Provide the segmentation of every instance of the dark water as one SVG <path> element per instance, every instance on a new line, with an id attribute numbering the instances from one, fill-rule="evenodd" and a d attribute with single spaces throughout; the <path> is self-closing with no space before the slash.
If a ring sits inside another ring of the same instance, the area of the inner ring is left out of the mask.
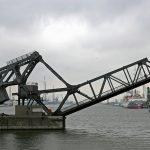
<path id="1" fill-rule="evenodd" d="M 71 115 L 67 117 L 66 124 L 66 131 L 46 131 L 42 130 L 38 131 L 33 130 L 25 131 L 0 131 L 0 150 L 150 150 L 150 114 L 147 109 L 142 109 L 134 110 L 126 109 L 118 107 L 99 104 L 79 112 Z M 4 110 L 8 111 L 12 111 L 11 108 L 0 107 L 0 112 Z"/>

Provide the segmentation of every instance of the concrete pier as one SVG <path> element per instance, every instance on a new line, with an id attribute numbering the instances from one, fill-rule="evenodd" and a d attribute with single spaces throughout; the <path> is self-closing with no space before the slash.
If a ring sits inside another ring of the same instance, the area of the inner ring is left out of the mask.
<path id="1" fill-rule="evenodd" d="M 0 119 L 0 129 L 16 129 L 14 130 L 21 129 L 53 129 L 57 130 L 55 129 L 61 129 L 59 130 L 65 129 L 65 119 L 61 116 L 52 116 L 36 117 L 24 117 L 8 116 L 1 116 Z"/>
<path id="2" fill-rule="evenodd" d="M 57 116 L 43 115 L 43 112 L 32 112 L 33 108 L 34 107 L 30 108 L 32 107 L 29 108 L 25 106 L 16 106 L 16 111 L 15 115 L 11 115 L 1 114 L 0 117 L 0 129 L 5 130 L 12 129 L 16 130 L 21 129 L 48 129 L 53 130 L 53 129 L 57 130 L 61 130 L 65 129 L 65 118 L 62 116 Z"/>

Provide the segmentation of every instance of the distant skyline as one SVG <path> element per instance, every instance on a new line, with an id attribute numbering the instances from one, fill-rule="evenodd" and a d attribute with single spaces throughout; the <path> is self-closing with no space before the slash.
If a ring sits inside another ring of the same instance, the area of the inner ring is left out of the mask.
<path id="1" fill-rule="evenodd" d="M 83 1 L 75 0 L 34 0 L 26 1 L 12 0 L 14 1 L 6 0 L 0 0 L 0 62 L 1 68 L 8 61 L 19 56 L 35 50 L 41 54 L 46 62 L 50 65 L 67 81 L 72 84 L 76 84 L 103 74 L 122 66 L 146 57 L 150 58 L 150 32 L 149 28 L 150 24 L 150 1 L 146 0 L 136 0 L 132 1 L 128 0 L 100 0 L 81 0 Z M 40 80 L 38 78 L 41 74 L 41 83 L 46 73 L 39 67 L 37 71 L 42 71 L 42 74 L 34 73 L 38 76 L 33 78 L 36 80 Z M 48 78 L 46 74 L 46 79 Z"/>

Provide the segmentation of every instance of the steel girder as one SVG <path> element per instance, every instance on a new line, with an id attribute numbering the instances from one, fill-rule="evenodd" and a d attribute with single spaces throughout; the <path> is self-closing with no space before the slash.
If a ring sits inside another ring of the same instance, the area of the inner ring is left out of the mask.
<path id="1" fill-rule="evenodd" d="M 145 58 L 140 60 L 110 72 L 98 77 L 82 83 L 77 85 L 73 86 L 67 90 L 67 93 L 62 102 L 54 114 L 55 115 L 61 115 L 65 116 L 73 113 L 80 110 L 98 103 L 118 95 L 147 83 L 150 82 L 150 67 L 149 63 L 150 63 L 147 58 Z M 76 103 L 67 107 L 64 107 L 65 102 L 72 94 Z M 101 80 L 101 84 L 99 84 L 99 91 L 97 95 L 96 90 L 93 86 L 94 82 L 100 82 Z M 82 87 L 89 87 L 90 91 L 88 93 L 86 92 L 82 92 Z M 77 94 L 82 96 L 86 99 L 82 101 L 79 101 L 76 95 L 78 95 Z M 135 67 L 134 69 L 134 73 L 135 74 L 131 73 L 130 68 L 132 68 Z M 117 77 L 117 74 L 119 74 L 122 73 L 121 75 Z M 88 94 L 91 92 L 92 96 Z M 103 90 L 105 89 L 110 89 L 108 90 Z"/>

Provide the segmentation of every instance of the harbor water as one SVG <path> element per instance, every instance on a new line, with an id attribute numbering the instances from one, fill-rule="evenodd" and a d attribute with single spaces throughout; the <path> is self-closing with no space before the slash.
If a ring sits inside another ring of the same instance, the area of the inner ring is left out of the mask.
<path id="1" fill-rule="evenodd" d="M 0 131 L 0 150 L 61 150 L 120 150 L 150 150 L 150 114 L 147 109 L 130 109 L 108 105 L 100 104 L 96 105 L 78 112 L 66 117 L 66 130 L 62 131 L 58 130 L 57 131 L 41 130 L 31 130 L 23 131 L 25 130 L 13 131 L 14 130 L 6 131 Z M 4 112 L 10 113 L 14 112 L 12 107 L 0 107 L 0 113 Z"/>

